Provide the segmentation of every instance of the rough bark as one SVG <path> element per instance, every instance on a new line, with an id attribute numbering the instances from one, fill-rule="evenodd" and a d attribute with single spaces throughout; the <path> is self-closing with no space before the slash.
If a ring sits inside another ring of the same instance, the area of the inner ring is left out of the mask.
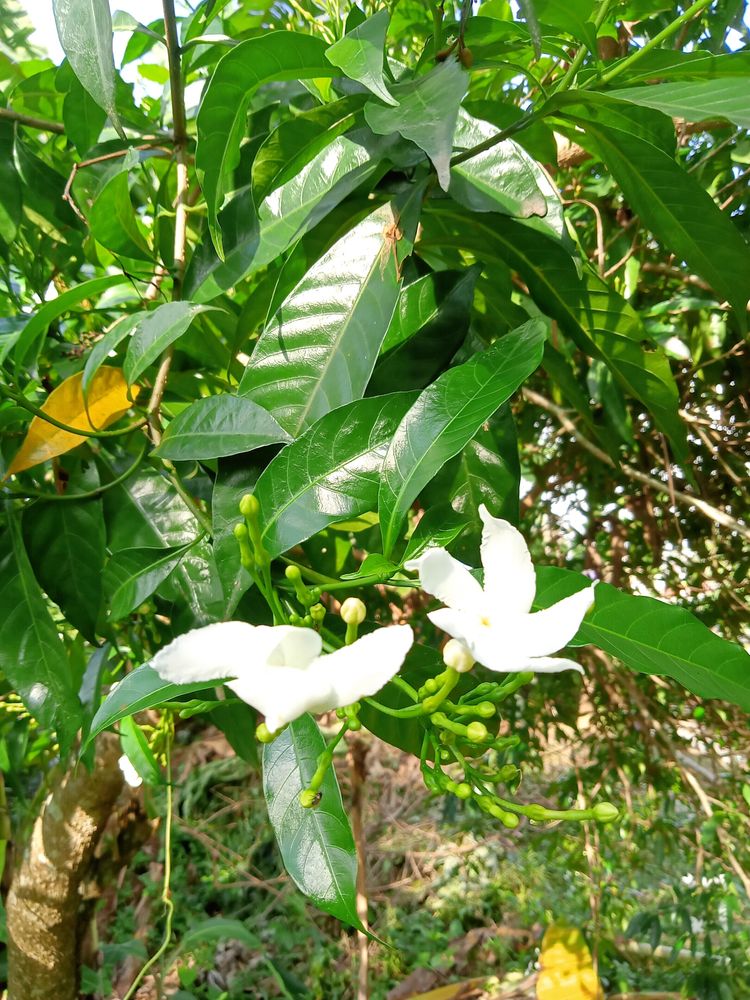
<path id="1" fill-rule="evenodd" d="M 8 1000 L 75 1000 L 78 995 L 78 963 L 80 887 L 90 868 L 96 846 L 123 786 L 123 778 L 118 766 L 119 746 L 117 738 L 106 733 L 100 740 L 93 771 L 89 773 L 82 764 L 69 771 L 46 800 L 35 822 L 30 839 L 13 879 L 6 903 L 8 935 Z"/>

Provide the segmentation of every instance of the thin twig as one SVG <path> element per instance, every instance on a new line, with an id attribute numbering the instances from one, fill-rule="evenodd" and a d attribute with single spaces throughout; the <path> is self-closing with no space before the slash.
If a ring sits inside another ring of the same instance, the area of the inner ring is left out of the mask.
<path id="1" fill-rule="evenodd" d="M 59 134 L 65 134 L 65 128 L 63 124 L 58 123 L 25 115 L 7 108 L 0 107 L 0 119 L 15 122 L 22 125 L 42 131 L 47 131 Z"/>

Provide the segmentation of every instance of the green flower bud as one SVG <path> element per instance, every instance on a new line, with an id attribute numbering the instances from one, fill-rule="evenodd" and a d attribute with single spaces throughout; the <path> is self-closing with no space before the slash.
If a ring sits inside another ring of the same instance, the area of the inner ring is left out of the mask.
<path id="1" fill-rule="evenodd" d="M 453 780 L 448 780 L 445 785 L 445 790 L 450 793 L 455 793 L 459 785 Z"/>
<path id="2" fill-rule="evenodd" d="M 484 701 L 475 706 L 475 710 L 482 718 L 491 718 L 495 713 L 496 707 L 492 702 Z"/>
<path id="3" fill-rule="evenodd" d="M 366 614 L 366 606 L 359 598 L 351 597 L 345 600 L 341 605 L 340 614 L 341 618 L 347 625 L 358 626 L 365 620 Z"/>
<path id="4" fill-rule="evenodd" d="M 260 512 L 260 506 L 256 497 L 251 494 L 246 494 L 241 499 L 239 505 L 240 513 L 249 520 L 252 519 L 257 518 Z"/>
<path id="5" fill-rule="evenodd" d="M 466 737 L 470 743 L 483 743 L 488 737 L 488 731 L 485 725 L 482 723 L 474 721 L 470 723 L 466 728 Z"/>
<path id="6" fill-rule="evenodd" d="M 302 575 L 299 567 L 292 565 L 288 565 L 285 570 L 285 575 L 288 580 L 293 583 L 301 581 Z"/>
<path id="7" fill-rule="evenodd" d="M 611 823 L 618 819 L 619 815 L 619 811 L 612 803 L 606 802 L 601 802 L 593 807 L 593 817 L 597 822 L 604 823 Z"/>
<path id="8" fill-rule="evenodd" d="M 465 645 L 457 639 L 451 639 L 446 644 L 443 650 L 443 660 L 448 667 L 459 673 L 465 673 L 471 670 L 476 661 Z"/>
<path id="9" fill-rule="evenodd" d="M 272 733 L 268 728 L 265 723 L 261 723 L 257 727 L 255 732 L 256 738 L 259 742 L 266 744 L 272 742 L 279 733 Z"/>
<path id="10" fill-rule="evenodd" d="M 548 812 L 547 808 L 539 804 L 532 804 L 527 806 L 525 812 L 529 819 L 536 822 L 544 822 L 548 817 Z"/>
<path id="11" fill-rule="evenodd" d="M 322 796 L 320 792 L 309 788 L 302 791 L 299 796 L 300 805 L 305 808 L 313 808 L 318 804 Z"/>
<path id="12" fill-rule="evenodd" d="M 452 760 L 452 755 L 449 750 L 442 748 L 439 751 L 439 760 L 443 762 L 448 762 Z"/>
<path id="13" fill-rule="evenodd" d="M 326 609 L 321 603 L 315 603 L 309 609 L 309 614 L 313 621 L 314 626 L 319 627 L 325 619 Z"/>
<path id="14" fill-rule="evenodd" d="M 455 789 L 455 795 L 460 799 L 465 800 L 471 797 L 472 793 L 471 786 L 465 782 L 460 782 Z"/>
<path id="15" fill-rule="evenodd" d="M 422 690 L 427 694 L 434 694 L 438 690 L 439 686 L 438 681 L 434 678 L 430 678 L 423 684 Z"/>

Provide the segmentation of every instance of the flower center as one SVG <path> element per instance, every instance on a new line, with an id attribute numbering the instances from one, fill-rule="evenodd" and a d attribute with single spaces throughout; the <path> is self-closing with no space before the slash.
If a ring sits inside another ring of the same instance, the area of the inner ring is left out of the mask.
<path id="1" fill-rule="evenodd" d="M 480 619 L 480 623 L 481 625 L 489 627 L 491 623 L 490 624 L 490 620 L 488 616 L 482 616 Z"/>

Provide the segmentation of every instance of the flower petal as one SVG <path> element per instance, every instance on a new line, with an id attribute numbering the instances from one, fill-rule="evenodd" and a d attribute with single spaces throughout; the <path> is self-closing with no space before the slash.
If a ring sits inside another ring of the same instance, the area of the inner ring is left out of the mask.
<path id="1" fill-rule="evenodd" d="M 483 599 L 482 589 L 464 564 L 455 559 L 443 548 L 433 548 L 427 550 L 422 556 L 405 564 L 405 569 L 418 570 L 422 587 L 426 592 L 436 597 L 449 607 L 464 611 L 476 610 L 479 614 Z"/>
<path id="2" fill-rule="evenodd" d="M 539 673 L 547 673 L 558 672 L 568 670 L 574 670 L 582 674 L 584 673 L 583 668 L 576 662 L 566 658 L 540 657 L 530 658 L 522 668 L 525 671 L 531 671 Z"/>
<path id="3" fill-rule="evenodd" d="M 543 657 L 553 653 L 567 645 L 576 634 L 584 617 L 594 600 L 595 584 L 567 597 L 548 608 L 529 615 L 522 616 L 516 630 L 515 623 L 512 629 L 519 648 L 527 657 Z"/>
<path id="4" fill-rule="evenodd" d="M 412 645 L 414 637 L 411 627 L 403 625 L 381 628 L 358 639 L 353 643 L 319 659 L 310 672 L 321 678 L 319 688 L 322 692 L 327 683 L 333 700 L 317 707 L 318 712 L 351 704 L 363 697 L 375 694 L 397 673 Z"/>
<path id="5" fill-rule="evenodd" d="M 270 664 L 305 669 L 320 655 L 322 648 L 322 641 L 320 635 L 311 628 L 278 625 L 280 626 L 261 626 L 272 632 L 276 645 L 266 653 L 265 657 Z"/>
<path id="6" fill-rule="evenodd" d="M 252 657 L 260 628 L 241 621 L 216 623 L 190 631 L 179 636 L 156 654 L 150 662 L 151 667 L 165 680 L 178 684 L 214 680 L 238 676 L 246 668 Z"/>
<path id="7" fill-rule="evenodd" d="M 501 672 L 515 672 L 527 669 L 528 656 L 518 649 L 511 631 L 501 627 L 488 626 L 482 623 L 478 615 L 461 612 L 446 608 L 432 612 L 428 616 L 432 623 L 453 637 L 463 642 L 477 661 L 491 670 Z"/>
<path id="8" fill-rule="evenodd" d="M 524 537 L 515 527 L 505 520 L 493 517 L 482 503 L 478 509 L 483 522 L 481 555 L 484 571 L 484 589 L 487 601 L 486 614 L 525 614 L 530 611 L 536 590 L 536 579 L 529 551 Z"/>
<path id="9" fill-rule="evenodd" d="M 266 718 L 266 724 L 272 732 L 308 711 L 316 712 L 321 710 L 317 707 L 322 698 L 324 705 L 331 699 L 331 689 L 326 685 L 321 692 L 321 679 L 315 675 L 313 669 L 302 669 L 262 663 L 256 663 L 252 670 L 245 671 L 239 679 L 229 682 L 227 686 L 239 697 L 262 713 Z"/>

